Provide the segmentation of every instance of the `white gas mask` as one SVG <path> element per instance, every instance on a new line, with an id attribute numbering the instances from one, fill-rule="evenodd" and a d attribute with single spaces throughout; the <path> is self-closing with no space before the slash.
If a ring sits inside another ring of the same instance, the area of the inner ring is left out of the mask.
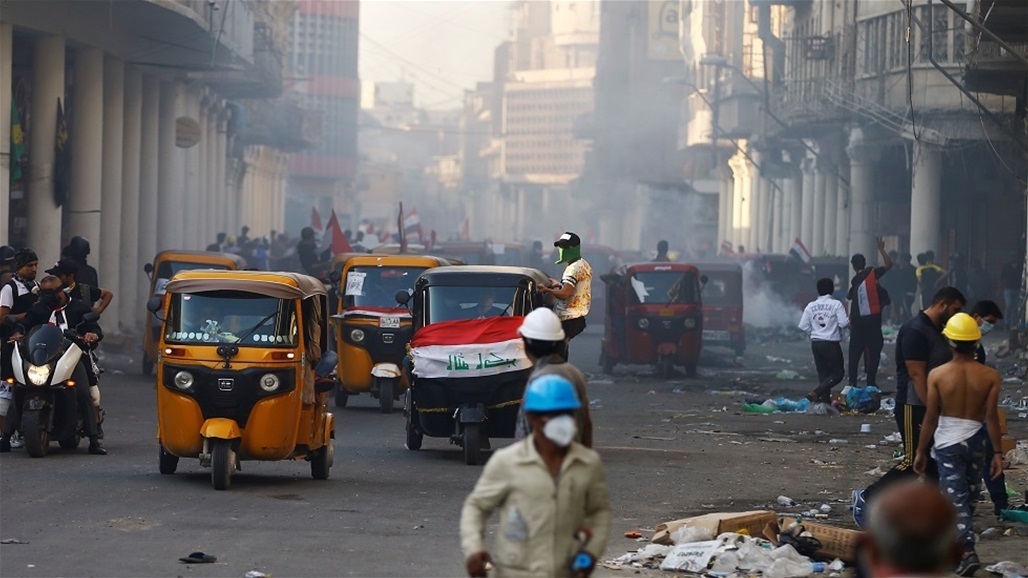
<path id="1" fill-rule="evenodd" d="M 559 415 L 548 420 L 543 428 L 543 433 L 545 437 L 561 447 L 567 447 L 573 440 L 577 432 L 577 426 L 573 415 Z"/>

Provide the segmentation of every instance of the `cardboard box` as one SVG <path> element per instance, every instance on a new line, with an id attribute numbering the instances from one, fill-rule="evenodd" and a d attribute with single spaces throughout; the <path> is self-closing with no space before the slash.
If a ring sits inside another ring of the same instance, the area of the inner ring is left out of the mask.
<path id="1" fill-rule="evenodd" d="M 726 532 L 738 532 L 744 529 L 750 536 L 760 537 L 767 523 L 776 523 L 777 517 L 774 511 L 759 510 L 755 511 L 716 513 L 671 521 L 658 525 L 651 541 L 658 544 L 672 545 L 671 534 L 681 527 L 699 527 L 709 529 L 714 537 Z"/>
<path id="2" fill-rule="evenodd" d="M 855 563 L 855 551 L 858 539 L 864 532 L 814 523 L 804 520 L 802 524 L 822 545 L 822 549 L 816 553 L 814 557 L 830 559 L 838 558 L 848 563 Z M 790 517 L 784 517 L 779 520 L 780 528 L 786 527 L 796 520 Z"/>
<path id="3" fill-rule="evenodd" d="M 1015 449 L 1016 445 L 1016 441 L 1012 438 L 1004 435 L 1001 439 L 1000 450 L 1004 455 L 1011 450 Z"/>

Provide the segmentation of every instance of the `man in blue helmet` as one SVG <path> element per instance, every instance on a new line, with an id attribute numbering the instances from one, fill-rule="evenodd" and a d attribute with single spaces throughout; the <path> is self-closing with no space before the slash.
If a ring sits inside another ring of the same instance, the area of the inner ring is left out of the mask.
<path id="1" fill-rule="evenodd" d="M 588 577 L 605 549 L 611 522 L 611 513 L 605 472 L 598 454 L 574 441 L 576 424 L 573 413 L 582 406 L 570 381 L 560 375 L 546 374 L 531 380 L 525 390 L 524 409 L 532 428 L 532 435 L 496 452 L 487 463 L 475 487 L 464 503 L 460 523 L 461 543 L 466 559 L 466 569 L 470 577 L 487 577 L 487 563 L 492 563 L 497 577 L 523 576 Z M 500 512 L 499 529 L 490 553 L 484 542 L 485 525 L 494 511 Z"/>

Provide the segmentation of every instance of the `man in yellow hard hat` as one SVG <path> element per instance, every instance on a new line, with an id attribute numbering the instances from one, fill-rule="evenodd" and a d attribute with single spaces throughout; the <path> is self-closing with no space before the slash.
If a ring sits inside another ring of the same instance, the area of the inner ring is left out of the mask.
<path id="1" fill-rule="evenodd" d="M 925 417 L 914 463 L 914 470 L 921 475 L 926 471 L 930 451 L 937 464 L 940 485 L 957 510 L 957 529 L 963 543 L 963 557 L 954 572 L 961 576 L 971 576 L 982 566 L 974 550 L 973 514 L 979 498 L 983 466 L 988 462 L 990 478 L 999 477 L 1003 468 L 1001 452 L 995 452 L 991 460 L 986 460 L 986 438 L 990 439 L 994 448 L 999 447 L 1000 429 L 997 412 L 1000 379 L 997 371 L 977 362 L 974 358 L 982 333 L 975 319 L 966 313 L 957 313 L 948 320 L 942 333 L 953 353 L 953 359 L 929 372 Z"/>

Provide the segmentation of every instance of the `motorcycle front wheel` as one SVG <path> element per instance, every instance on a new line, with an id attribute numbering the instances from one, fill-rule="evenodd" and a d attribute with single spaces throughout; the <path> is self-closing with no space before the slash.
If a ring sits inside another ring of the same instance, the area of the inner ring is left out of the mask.
<path id="1" fill-rule="evenodd" d="M 24 436 L 25 448 L 29 456 L 37 458 L 46 456 L 49 449 L 49 434 L 48 427 L 49 421 L 47 412 L 44 410 L 29 410 L 24 412 L 22 419 L 22 428 Z"/>

